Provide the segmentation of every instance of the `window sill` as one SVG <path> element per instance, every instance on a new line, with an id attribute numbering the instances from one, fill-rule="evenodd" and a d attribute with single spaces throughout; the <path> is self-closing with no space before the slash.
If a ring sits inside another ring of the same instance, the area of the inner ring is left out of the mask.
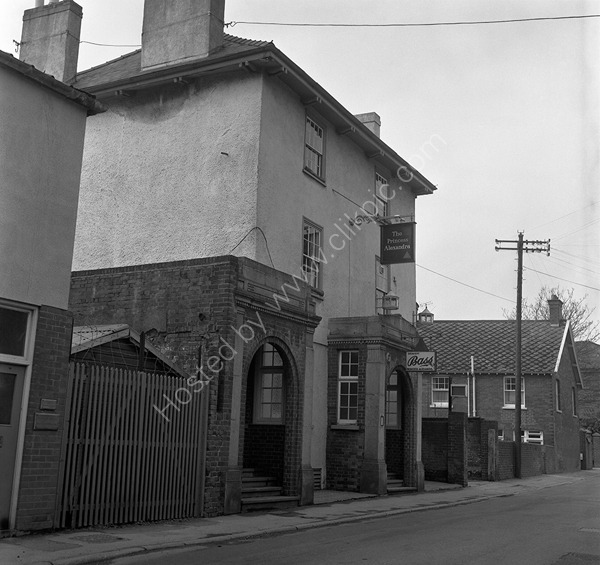
<path id="1" fill-rule="evenodd" d="M 448 404 L 430 404 L 429 408 L 437 408 L 446 409 L 448 408 Z"/>
<path id="2" fill-rule="evenodd" d="M 326 187 L 326 184 L 325 179 L 319 177 L 307 168 L 304 168 L 303 171 L 305 174 L 325 187 Z"/>
<path id="3" fill-rule="evenodd" d="M 283 421 L 265 420 L 262 421 L 254 421 L 250 424 L 253 425 L 269 425 L 269 426 L 273 425 L 278 426 L 282 426 L 284 425 Z"/>
<path id="4" fill-rule="evenodd" d="M 354 424 L 335 424 L 330 426 L 330 429 L 333 430 L 356 431 L 359 431 L 360 429 L 358 425 Z"/>
<path id="5" fill-rule="evenodd" d="M 515 406 L 513 405 L 504 405 L 502 408 L 502 409 L 507 410 L 514 410 L 515 408 Z M 521 410 L 525 410 L 527 409 L 526 406 L 521 406 Z"/>

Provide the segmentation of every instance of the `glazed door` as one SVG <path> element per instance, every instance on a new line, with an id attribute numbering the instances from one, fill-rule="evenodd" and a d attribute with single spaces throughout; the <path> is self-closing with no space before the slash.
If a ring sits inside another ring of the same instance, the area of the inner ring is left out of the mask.
<path id="1" fill-rule="evenodd" d="M 0 364 L 0 530 L 7 530 L 9 526 L 9 516 L 12 493 L 14 472 L 16 457 L 18 436 L 25 368 L 20 366 L 7 364 Z"/>

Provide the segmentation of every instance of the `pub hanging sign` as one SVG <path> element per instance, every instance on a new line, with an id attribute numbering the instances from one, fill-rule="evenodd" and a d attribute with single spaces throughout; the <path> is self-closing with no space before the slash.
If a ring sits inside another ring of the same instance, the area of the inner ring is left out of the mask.
<path id="1" fill-rule="evenodd" d="M 405 223 L 387 224 L 381 226 L 380 261 L 381 264 L 394 264 L 415 262 L 415 222 L 409 222 Z"/>

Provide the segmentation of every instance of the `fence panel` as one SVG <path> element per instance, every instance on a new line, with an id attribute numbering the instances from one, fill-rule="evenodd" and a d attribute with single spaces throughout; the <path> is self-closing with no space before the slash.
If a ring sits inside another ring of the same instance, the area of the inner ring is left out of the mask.
<path id="1" fill-rule="evenodd" d="M 201 394 L 187 393 L 186 378 L 124 370 L 119 368 L 76 363 L 70 366 L 69 403 L 65 427 L 64 454 L 61 461 L 63 482 L 58 511 L 58 526 L 63 527 L 82 527 L 161 519 L 193 517 L 199 485 L 198 470 L 201 455 Z M 168 402 L 163 395 L 175 402 L 177 390 L 183 400 L 190 400 L 169 411 L 167 420 L 153 406 L 164 407 Z"/>

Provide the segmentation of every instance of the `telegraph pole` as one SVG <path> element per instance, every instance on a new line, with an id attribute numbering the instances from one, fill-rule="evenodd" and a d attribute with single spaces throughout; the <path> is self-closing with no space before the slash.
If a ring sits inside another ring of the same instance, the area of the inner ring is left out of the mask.
<path id="1" fill-rule="evenodd" d="M 518 240 L 495 240 L 496 245 L 494 250 L 516 250 L 518 262 L 517 273 L 517 294 L 516 317 L 516 348 L 515 371 L 515 458 L 514 465 L 516 478 L 521 478 L 521 401 L 522 375 L 521 364 L 522 354 L 521 350 L 522 316 L 522 296 L 523 252 L 544 252 L 550 256 L 550 240 L 543 241 L 539 240 L 529 241 L 524 241 L 523 236 L 523 231 L 518 232 Z M 503 247 L 503 245 L 516 245 L 516 247 Z"/>

